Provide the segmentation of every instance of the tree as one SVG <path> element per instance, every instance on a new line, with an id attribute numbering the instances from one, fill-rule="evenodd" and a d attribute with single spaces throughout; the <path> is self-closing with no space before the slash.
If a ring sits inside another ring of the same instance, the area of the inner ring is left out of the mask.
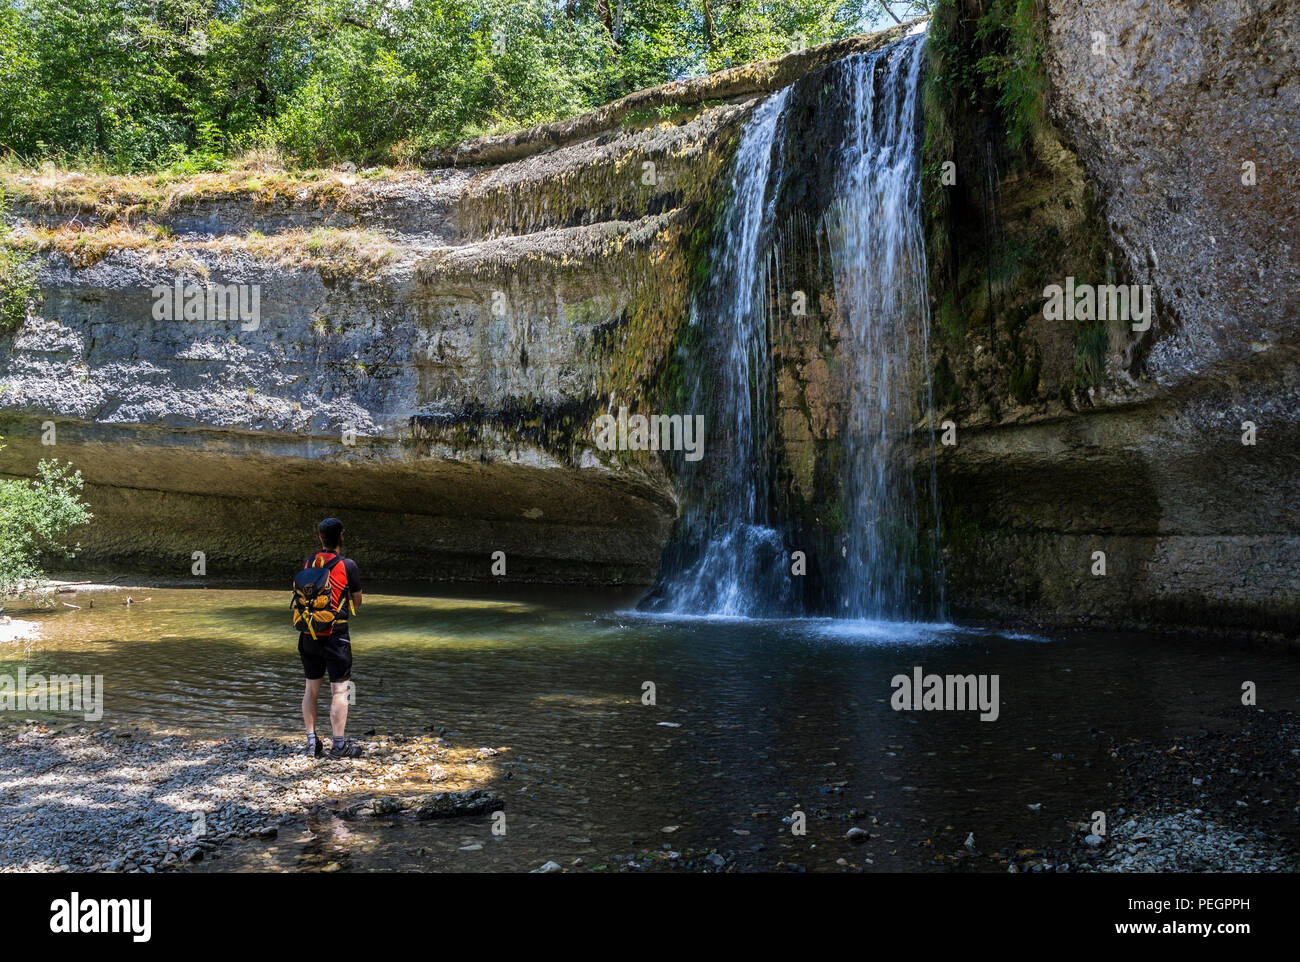
<path id="1" fill-rule="evenodd" d="M 166 0 L 0 0 L 0 151 L 33 162 L 52 156 L 64 164 L 120 171 L 172 169 L 182 173 L 218 166 L 231 154 L 267 144 L 278 146 L 301 163 L 390 162 L 475 135 L 566 118 L 642 88 L 783 53 L 889 23 L 886 12 L 899 17 L 923 11 L 924 3 L 870 0 Z"/>

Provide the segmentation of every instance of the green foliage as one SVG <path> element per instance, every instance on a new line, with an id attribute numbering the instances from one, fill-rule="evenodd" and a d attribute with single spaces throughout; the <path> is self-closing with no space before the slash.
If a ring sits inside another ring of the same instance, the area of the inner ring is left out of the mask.
<path id="1" fill-rule="evenodd" d="M 1045 43 L 1036 0 L 978 0 L 970 11 L 953 0 L 938 0 L 927 40 L 928 70 L 923 94 L 926 118 L 926 141 L 923 154 L 929 164 L 953 158 L 957 133 L 952 126 L 956 117 L 995 102 L 1005 127 L 1007 144 L 1016 155 L 1029 152 L 1034 136 L 1048 125 L 1045 110 L 1047 78 L 1044 62 Z M 965 16 L 979 15 L 972 35 L 966 28 Z"/>
<path id="2" fill-rule="evenodd" d="M 1009 374 L 1008 383 L 1009 392 L 1020 404 L 1028 404 L 1034 401 L 1037 395 L 1040 371 L 1040 361 L 1036 358 L 1026 359 L 1022 358 Z"/>
<path id="3" fill-rule="evenodd" d="M 976 63 L 976 69 L 987 84 L 998 91 L 998 103 L 1006 123 L 1008 145 L 1017 152 L 1031 147 L 1034 135 L 1045 125 L 1044 94 L 1047 80 L 1044 65 L 1044 44 L 1037 16 L 1036 0 L 995 0 L 980 19 L 976 34 L 977 41 L 991 49 Z"/>
<path id="4" fill-rule="evenodd" d="M 0 336 L 13 333 L 20 329 L 26 318 L 29 306 L 38 293 L 36 278 L 37 271 L 29 256 L 5 246 L 0 238 Z"/>
<path id="5" fill-rule="evenodd" d="M 302 163 L 395 161 L 481 133 L 535 125 L 578 113 L 646 86 L 770 56 L 858 32 L 879 8 L 864 0 L 286 0 L 0 0 L 0 149 L 28 163 L 51 158 L 63 166 L 121 172 L 170 169 L 182 174 L 221 168 L 228 157 L 253 148 L 277 146 Z"/>
<path id="6" fill-rule="evenodd" d="M 62 543 L 70 528 L 89 521 L 92 517 L 80 496 L 83 485 L 81 474 L 56 460 L 42 460 L 35 479 L 0 480 L 0 597 L 10 597 L 25 584 L 43 577 L 38 561 L 44 554 L 64 554 L 70 556 L 72 551 Z"/>
<path id="7" fill-rule="evenodd" d="M 196 138 L 198 143 L 193 150 L 179 144 L 172 145 L 171 160 L 167 165 L 169 171 L 179 176 L 190 176 L 196 173 L 225 170 L 228 166 L 225 159 L 224 140 L 217 124 L 210 120 L 202 120 L 197 123 Z"/>
<path id="8" fill-rule="evenodd" d="M 37 271 L 29 254 L 16 249 L 7 243 L 9 230 L 4 220 L 7 210 L 4 193 L 0 190 L 0 336 L 16 332 L 25 321 L 30 304 L 39 295 L 36 280 Z"/>
<path id="9" fill-rule="evenodd" d="M 1096 321 L 1086 324 L 1080 324 L 1076 332 L 1076 342 L 1074 359 L 1076 388 L 1083 388 L 1098 384 L 1105 367 L 1105 358 L 1109 348 L 1109 333 L 1104 322 Z"/>

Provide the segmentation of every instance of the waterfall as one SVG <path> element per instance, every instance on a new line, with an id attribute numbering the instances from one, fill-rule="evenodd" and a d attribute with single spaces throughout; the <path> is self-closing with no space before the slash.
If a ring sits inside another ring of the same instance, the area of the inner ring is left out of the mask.
<path id="1" fill-rule="evenodd" d="M 846 522 L 840 570 L 840 614 L 849 617 L 903 618 L 917 616 L 921 555 L 918 533 L 917 494 L 911 464 L 912 409 L 917 389 L 924 391 L 923 408 L 930 411 L 927 269 L 920 206 L 920 128 L 917 117 L 924 35 L 907 39 L 873 57 L 851 57 L 843 64 L 844 96 L 849 97 L 855 122 L 847 130 L 836 176 L 836 199 L 824 216 L 828 234 L 836 302 L 846 320 L 851 341 L 847 352 L 856 372 L 849 382 L 849 422 L 843 436 L 845 458 L 843 501 Z"/>
<path id="2" fill-rule="evenodd" d="M 792 588 L 783 563 L 785 549 L 781 533 L 770 524 L 769 474 L 772 385 L 771 307 L 767 295 L 774 206 L 781 178 L 779 129 L 791 88 L 786 88 L 765 99 L 747 122 L 734 160 L 726 218 L 710 258 L 709 282 L 693 302 L 689 324 L 709 342 L 703 361 L 710 375 L 696 380 L 689 413 L 706 412 L 706 455 L 693 465 L 685 464 L 678 484 L 688 494 L 678 536 L 662 566 L 664 574 L 644 606 L 680 613 L 752 616 L 783 613 L 789 607 Z"/>
<path id="3" fill-rule="evenodd" d="M 921 551 L 911 446 L 913 402 L 929 408 L 927 275 L 920 213 L 918 95 L 924 35 L 908 37 L 878 52 L 847 57 L 810 82 L 834 85 L 836 115 L 848 118 L 836 132 L 837 148 L 830 155 L 802 156 L 788 143 L 793 85 L 770 96 L 756 108 L 742 131 L 731 174 L 730 195 L 710 253 L 708 279 L 693 300 L 690 323 L 696 351 L 690 362 L 698 373 L 688 413 L 705 413 L 707 445 L 702 461 L 682 465 L 677 479 L 685 504 L 657 582 L 641 607 L 684 614 L 765 617 L 804 613 L 807 593 L 792 569 L 792 552 L 812 547 L 796 542 L 774 486 L 780 455 L 773 415 L 777 396 L 776 356 L 791 284 L 785 238 L 801 234 L 774 227 L 785 194 L 806 171 L 793 165 L 818 165 L 831 194 L 820 211 L 790 210 L 786 220 L 805 225 L 814 216 L 819 263 L 823 247 L 838 317 L 838 365 L 844 369 L 838 510 L 843 524 L 821 538 L 820 575 L 828 584 L 830 614 L 853 618 L 908 618 L 922 614 L 920 567 L 935 551 Z"/>

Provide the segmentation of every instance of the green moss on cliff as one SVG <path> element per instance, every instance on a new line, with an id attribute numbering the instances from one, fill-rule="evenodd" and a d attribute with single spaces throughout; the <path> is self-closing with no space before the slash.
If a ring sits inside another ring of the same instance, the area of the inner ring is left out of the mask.
<path id="1" fill-rule="evenodd" d="M 688 271 L 688 282 L 683 315 L 679 317 L 674 338 L 659 368 L 652 393 L 657 403 L 666 411 L 693 413 L 685 411 L 691 402 L 698 374 L 703 332 L 699 326 L 690 324 L 690 305 L 709 280 L 709 256 L 727 198 L 723 177 L 717 177 L 708 197 L 702 198 L 700 218 L 687 237 L 684 258 Z M 733 142 L 725 152 L 729 160 L 734 146 Z"/>
<path id="2" fill-rule="evenodd" d="M 709 254 L 726 200 L 726 173 L 734 153 L 736 138 L 734 132 L 712 145 L 705 163 L 684 183 L 691 216 L 680 221 L 658 257 L 641 273 L 618 351 L 620 356 L 612 368 L 611 388 L 623 388 L 622 396 L 652 403 L 664 411 L 686 412 L 699 371 L 700 331 L 689 323 L 692 301 L 708 280 Z"/>
<path id="3" fill-rule="evenodd" d="M 976 40 L 986 52 L 976 62 L 976 70 L 987 86 L 997 91 L 997 100 L 1006 128 L 1007 143 L 1013 152 L 1021 153 L 1031 148 L 1036 135 L 1040 135 L 1046 128 L 1045 103 L 1047 80 L 1044 64 L 1045 43 L 1039 3 L 1034 0 L 994 0 L 980 19 L 976 32 Z"/>
<path id="4" fill-rule="evenodd" d="M 620 128 L 626 130 L 635 130 L 666 123 L 681 125 L 708 109 L 725 101 L 715 99 L 702 102 L 685 104 L 673 103 L 664 104 L 656 107 L 632 111 L 619 121 Z"/>
<path id="5" fill-rule="evenodd" d="M 1105 346 L 1098 358 L 1095 332 L 1054 326 L 1041 318 L 1044 288 L 1070 275 L 1099 281 L 1108 241 L 1077 160 L 1061 143 L 1046 114 L 1050 92 L 1044 63 L 1045 29 L 1041 7 L 1032 0 L 941 0 L 936 8 L 927 43 L 928 69 L 924 87 L 925 135 L 922 160 L 925 233 L 931 276 L 931 302 L 944 368 L 932 371 L 938 403 L 950 402 L 966 420 L 999 420 L 1006 407 L 1072 405 L 1104 370 Z"/>

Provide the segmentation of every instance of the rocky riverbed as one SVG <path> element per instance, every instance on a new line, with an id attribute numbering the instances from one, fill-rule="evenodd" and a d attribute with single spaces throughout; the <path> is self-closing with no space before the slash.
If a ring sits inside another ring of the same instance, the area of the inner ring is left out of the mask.
<path id="1" fill-rule="evenodd" d="M 1105 812 L 1109 830 L 1102 834 L 1095 832 L 1091 813 L 1082 813 L 1071 845 L 1016 860 L 1011 868 L 1018 871 L 1146 872 L 1293 872 L 1300 868 L 1300 719 L 1295 712 L 1241 707 L 1224 713 L 1224 729 L 1206 730 L 1168 742 L 1132 741 L 1111 746 L 1111 757 L 1121 765 L 1122 776 L 1115 785 L 1114 804 Z"/>
<path id="2" fill-rule="evenodd" d="M 239 839 L 274 838 L 285 821 L 322 809 L 349 819 L 402 812 L 418 819 L 480 814 L 503 806 L 482 788 L 497 775 L 494 760 L 504 751 L 494 747 L 461 748 L 434 734 L 414 736 L 366 734 L 364 758 L 351 760 L 306 757 L 297 738 L 252 737 L 223 739 L 135 727 L 122 729 L 52 728 L 32 722 L 7 727 L 0 766 L 0 871 L 161 872 L 221 856 L 223 844 Z"/>
<path id="3" fill-rule="evenodd" d="M 159 872 L 192 869 L 247 871 L 373 870 L 388 863 L 372 847 L 381 836 L 399 866 L 479 870 L 484 865 L 457 857 L 485 847 L 492 815 L 518 792 L 524 805 L 541 785 L 505 746 L 459 744 L 458 732 L 364 733 L 365 758 L 339 761 L 306 757 L 298 736 L 221 738 L 180 730 L 9 722 L 0 732 L 0 871 Z M 1103 750 L 1115 775 L 1102 802 L 1108 827 L 1095 835 L 1091 812 L 1067 813 L 1057 842 L 1035 848 L 988 848 L 984 832 L 937 832 L 927 839 L 909 835 L 887 808 L 871 816 L 830 783 L 817 798 L 800 801 L 812 820 L 838 820 L 844 841 L 790 852 L 775 844 L 765 825 L 783 820 L 778 809 L 756 811 L 732 839 L 686 838 L 675 820 L 624 845 L 568 849 L 559 835 L 528 856 L 498 865 L 502 870 L 633 872 L 861 871 L 913 869 L 966 872 L 1292 872 L 1299 869 L 1300 801 L 1296 791 L 1300 754 L 1300 715 L 1243 708 L 1228 712 L 1221 725 L 1172 740 L 1146 741 L 1115 735 Z M 446 826 L 418 827 L 434 818 L 454 820 Z M 923 864 L 909 863 L 906 853 L 914 846 Z"/>

